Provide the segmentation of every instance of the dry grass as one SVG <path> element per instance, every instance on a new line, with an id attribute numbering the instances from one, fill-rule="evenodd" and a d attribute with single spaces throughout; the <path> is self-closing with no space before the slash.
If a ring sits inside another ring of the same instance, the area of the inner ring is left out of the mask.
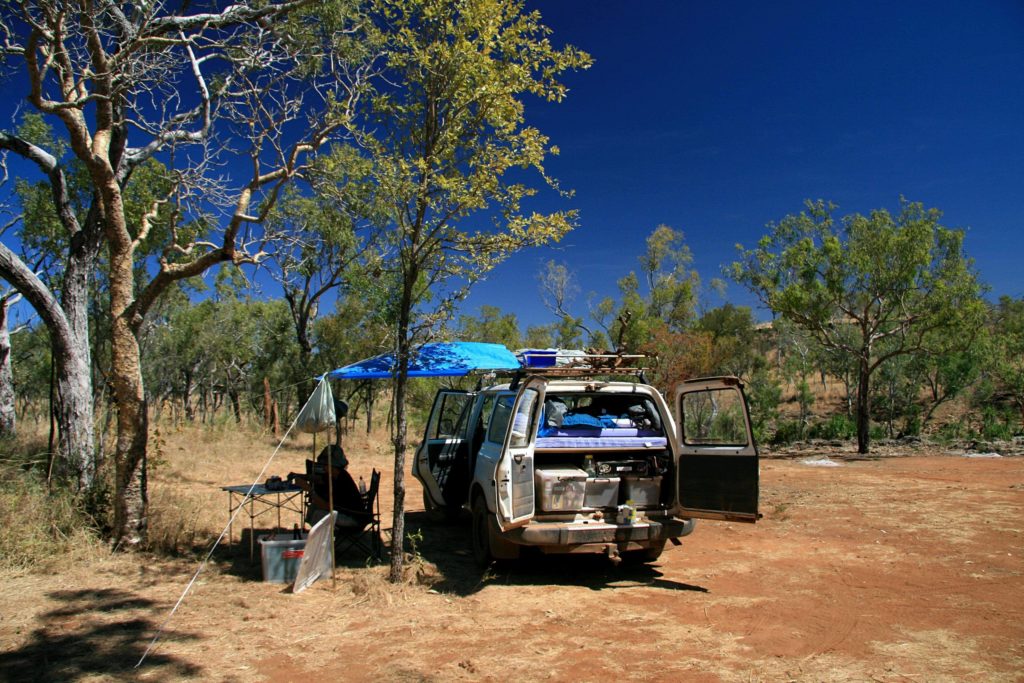
<path id="1" fill-rule="evenodd" d="M 241 425 L 228 424 L 214 427 L 179 426 L 161 425 L 153 431 L 150 448 L 154 455 L 150 473 L 150 544 L 152 550 L 174 554 L 205 548 L 221 533 L 227 520 L 227 494 L 220 489 L 224 486 L 254 483 L 275 475 L 285 478 L 289 472 L 305 472 L 305 459 L 311 458 L 329 442 L 326 435 L 292 434 L 283 443 L 272 434 Z M 386 433 L 378 431 L 368 436 L 362 429 L 343 436 L 343 445 L 350 460 L 349 470 L 356 479 L 361 477 L 368 482 L 372 468 L 390 472 L 392 460 Z M 390 503 L 391 489 L 381 489 L 380 496 L 382 504 Z M 298 520 L 288 517 L 287 526 Z"/>
<path id="2" fill-rule="evenodd" d="M 48 490 L 46 479 L 48 456 L 47 435 L 42 430 L 45 425 L 24 423 L 17 437 L 0 440 L 0 496 L 0 568 L 10 572 L 40 571 L 45 572 L 61 571 L 78 562 L 94 560 L 108 553 L 97 532 L 98 522 L 81 511 L 82 505 L 72 492 L 60 489 Z"/>
<path id="3" fill-rule="evenodd" d="M 45 482 L 34 473 L 7 465 L 0 468 L 0 476 L 6 484 L 0 488 L 0 568 L 9 571 L 26 571 L 55 572 L 82 561 L 94 561 L 108 552 L 90 520 L 81 513 L 76 499 L 70 492 L 62 491 L 48 492 Z"/>

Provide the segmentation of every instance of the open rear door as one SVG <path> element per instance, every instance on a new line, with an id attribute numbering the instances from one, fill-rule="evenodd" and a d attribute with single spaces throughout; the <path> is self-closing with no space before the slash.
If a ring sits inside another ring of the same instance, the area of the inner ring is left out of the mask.
<path id="1" fill-rule="evenodd" d="M 465 497 L 465 489 L 468 485 L 468 448 L 467 427 L 468 415 L 476 394 L 457 390 L 442 390 L 437 393 L 422 441 L 417 451 L 413 471 L 418 480 L 424 485 L 424 491 L 436 507 L 445 506 L 454 489 L 461 487 L 461 491 L 454 491 L 457 497 L 460 492 Z"/>
<path id="2" fill-rule="evenodd" d="M 525 525 L 533 518 L 535 509 L 534 450 L 547 381 L 539 377 L 531 377 L 522 382 L 512 407 L 504 444 L 495 477 L 497 493 L 497 519 L 501 529 L 506 530 Z"/>
<path id="3" fill-rule="evenodd" d="M 754 522 L 758 519 L 759 474 L 758 457 L 741 380 L 732 377 L 686 381 L 676 388 L 674 406 L 681 450 L 677 463 L 677 514 L 685 517 Z"/>

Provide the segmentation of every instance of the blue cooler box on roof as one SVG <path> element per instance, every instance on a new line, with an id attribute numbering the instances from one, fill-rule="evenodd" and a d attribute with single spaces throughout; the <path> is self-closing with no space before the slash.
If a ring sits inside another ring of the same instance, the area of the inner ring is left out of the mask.
<path id="1" fill-rule="evenodd" d="M 524 366 L 536 368 L 547 367 L 554 367 L 556 363 L 557 350 L 551 349 L 524 349 L 517 354 Z"/>

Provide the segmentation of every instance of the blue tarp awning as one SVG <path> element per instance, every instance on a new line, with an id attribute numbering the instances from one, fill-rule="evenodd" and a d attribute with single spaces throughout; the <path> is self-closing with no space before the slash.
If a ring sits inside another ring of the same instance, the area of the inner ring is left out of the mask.
<path id="1" fill-rule="evenodd" d="M 517 370 L 522 367 L 516 356 L 503 345 L 499 344 L 472 342 L 439 342 L 421 345 L 415 349 L 410 362 L 409 377 L 420 377 L 463 376 L 473 372 L 482 372 L 492 370 Z M 326 376 L 330 379 L 386 379 L 392 377 L 396 362 L 395 353 L 387 353 L 331 371 Z"/>

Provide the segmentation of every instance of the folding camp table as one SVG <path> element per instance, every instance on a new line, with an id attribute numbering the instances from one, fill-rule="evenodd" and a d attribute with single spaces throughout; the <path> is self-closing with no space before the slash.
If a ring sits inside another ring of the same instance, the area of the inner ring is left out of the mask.
<path id="1" fill-rule="evenodd" d="M 250 521 L 250 564 L 254 559 L 254 518 L 276 511 L 277 529 L 283 530 L 281 522 L 281 511 L 286 510 L 298 513 L 300 524 L 304 524 L 305 512 L 305 491 L 296 485 L 286 484 L 280 489 L 267 489 L 263 483 L 254 485 L 234 485 L 221 487 L 222 491 L 227 491 L 229 496 L 229 522 L 233 519 L 236 510 L 240 507 L 248 514 Z M 231 543 L 233 534 L 232 525 L 229 523 L 229 543 Z"/>

